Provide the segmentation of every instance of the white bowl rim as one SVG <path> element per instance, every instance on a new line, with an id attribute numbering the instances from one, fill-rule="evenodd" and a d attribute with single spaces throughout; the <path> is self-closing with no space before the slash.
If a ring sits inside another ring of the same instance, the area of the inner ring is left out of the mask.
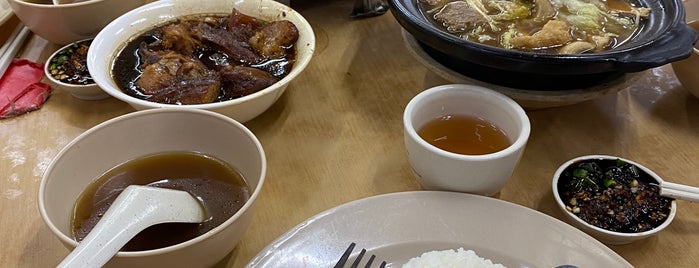
<path id="1" fill-rule="evenodd" d="M 509 155 L 524 147 L 530 135 L 531 129 L 531 124 L 526 112 L 519 104 L 509 97 L 499 92 L 482 86 L 466 84 L 446 84 L 429 88 L 421 92 L 411 99 L 404 110 L 403 119 L 407 133 L 423 147 L 438 155 L 450 158 L 474 161 L 486 161 L 489 159 L 494 159 Z M 483 95 L 489 95 L 507 104 L 507 106 L 514 110 L 517 115 L 517 119 L 523 123 L 522 128 L 508 147 L 499 151 L 487 154 L 477 155 L 469 155 L 450 152 L 439 148 L 431 144 L 419 137 L 410 117 L 414 110 L 417 102 L 429 95 L 438 94 L 445 91 L 459 91 L 464 90 L 476 92 Z"/>
<path id="2" fill-rule="evenodd" d="M 554 174 L 552 186 L 554 197 L 559 208 L 565 212 L 568 216 L 584 226 L 597 232 L 610 236 L 629 238 L 641 238 L 649 236 L 659 232 L 666 228 L 673 220 L 676 214 L 676 200 L 672 199 L 669 215 L 662 224 L 650 230 L 636 233 L 626 233 L 607 230 L 588 223 L 566 209 L 557 188 L 559 178 L 564 170 L 573 163 L 585 160 L 601 159 L 610 160 L 619 159 L 628 163 L 632 164 L 641 169 L 658 182 L 662 182 L 661 177 L 651 170 L 644 166 L 634 161 L 621 157 L 609 155 L 597 154 L 595 155 L 584 155 L 573 158 L 560 165 Z"/>
<path id="3" fill-rule="evenodd" d="M 40 214 L 48 228 L 63 241 L 68 243 L 75 248 L 78 244 L 76 241 L 59 230 L 50 218 L 44 204 L 44 194 L 47 182 L 46 177 L 54 167 L 58 159 L 62 157 L 68 150 L 87 136 L 113 123 L 137 117 L 148 116 L 155 113 L 196 113 L 213 117 L 219 120 L 227 122 L 236 126 L 249 136 L 259 152 L 261 163 L 261 171 L 257 185 L 247 201 L 235 214 L 215 228 L 205 233 L 187 241 L 166 247 L 151 250 L 137 251 L 120 251 L 114 256 L 125 258 L 132 258 L 162 254 L 179 250 L 198 243 L 222 231 L 227 225 L 241 217 L 241 214 L 251 208 L 260 194 L 263 185 L 265 181 L 267 169 L 267 162 L 264 150 L 256 136 L 246 127 L 241 123 L 233 119 L 218 113 L 206 110 L 182 108 L 172 108 L 150 109 L 133 112 L 119 116 L 103 122 L 91 128 L 79 135 L 60 150 L 50 163 L 43 175 L 39 186 L 38 197 L 38 202 Z"/>
<path id="4" fill-rule="evenodd" d="M 22 5 L 36 7 L 40 8 L 55 9 L 74 7 L 80 6 L 84 6 L 99 2 L 108 1 L 106 0 L 88 0 L 77 2 L 65 4 L 55 5 L 52 2 L 51 4 L 35 3 L 22 0 L 6 0 L 7 2 L 11 1 Z"/>
<path id="5" fill-rule="evenodd" d="M 291 14 L 295 14 L 297 18 L 309 32 L 308 36 L 309 40 L 308 44 L 296 44 L 297 46 L 302 45 L 310 52 L 308 56 L 300 58 L 298 54 L 290 73 L 270 86 L 254 93 L 230 100 L 201 104 L 193 104 L 183 105 L 158 103 L 137 98 L 124 93 L 120 88 L 104 87 L 100 86 L 108 94 L 122 101 L 132 104 L 150 108 L 167 107 L 184 107 L 198 109 L 215 109 L 243 103 L 249 100 L 273 93 L 283 86 L 285 86 L 305 69 L 310 62 L 315 51 L 315 35 L 309 22 L 297 11 L 288 6 L 273 0 L 266 1 L 262 0 L 272 6 L 276 6 L 285 10 L 287 18 Z M 93 38 L 98 41 L 106 38 L 105 36 L 112 34 L 118 27 L 119 21 L 128 16 L 134 16 L 139 13 L 146 12 L 152 9 L 163 9 L 174 6 L 176 1 L 172 0 L 159 0 L 141 6 L 123 14 L 108 24 Z M 93 76 L 96 82 L 99 86 L 103 82 L 101 76 Z M 111 68 L 109 70 L 108 79 L 112 79 Z M 88 58 L 91 58 L 90 53 L 88 50 Z M 299 28 L 302 25 L 295 25 Z M 135 37 L 134 34 L 130 39 Z M 90 66 L 89 60 L 87 65 Z"/>

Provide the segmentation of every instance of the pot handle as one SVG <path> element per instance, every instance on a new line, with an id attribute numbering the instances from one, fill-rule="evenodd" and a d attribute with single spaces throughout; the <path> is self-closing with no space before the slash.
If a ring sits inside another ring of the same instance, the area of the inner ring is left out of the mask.
<path id="1" fill-rule="evenodd" d="M 630 72 L 640 71 L 664 65 L 668 63 L 689 57 L 693 51 L 693 46 L 697 41 L 697 31 L 685 23 L 678 23 L 675 27 L 661 36 L 653 42 L 648 43 L 642 48 L 632 53 L 625 53 L 624 57 L 618 58 L 618 62 L 622 64 L 624 69 Z M 693 44 L 688 47 L 687 44 Z"/>

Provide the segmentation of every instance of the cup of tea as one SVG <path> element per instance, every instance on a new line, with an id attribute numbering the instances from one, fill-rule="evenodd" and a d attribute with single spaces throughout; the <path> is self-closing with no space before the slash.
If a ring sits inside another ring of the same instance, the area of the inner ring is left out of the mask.
<path id="1" fill-rule="evenodd" d="M 404 140 L 410 165 L 419 183 L 427 190 L 440 190 L 460 192 L 491 196 L 497 193 L 510 178 L 522 155 L 529 137 L 531 128 L 527 114 L 522 107 L 509 97 L 496 91 L 479 86 L 463 84 L 449 84 L 430 88 L 416 95 L 406 106 L 403 117 L 404 129 Z"/>

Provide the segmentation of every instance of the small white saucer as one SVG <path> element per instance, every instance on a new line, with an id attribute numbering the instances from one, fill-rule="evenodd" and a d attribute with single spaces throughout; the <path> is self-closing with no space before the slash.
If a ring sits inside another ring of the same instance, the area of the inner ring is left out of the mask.
<path id="1" fill-rule="evenodd" d="M 601 83 L 597 85 L 585 88 L 578 89 L 558 90 L 538 90 L 520 89 L 502 86 L 481 81 L 464 75 L 458 72 L 446 67 L 434 59 L 423 50 L 418 42 L 411 34 L 402 29 L 403 38 L 409 51 L 416 59 L 430 70 L 445 80 L 451 83 L 459 83 L 477 85 L 489 88 L 495 90 L 508 96 L 516 101 L 524 108 L 529 110 L 570 105 L 589 100 L 595 99 L 609 94 L 613 94 L 630 86 L 641 77 L 647 74 L 649 70 L 633 73 L 626 73 L 615 79 Z"/>

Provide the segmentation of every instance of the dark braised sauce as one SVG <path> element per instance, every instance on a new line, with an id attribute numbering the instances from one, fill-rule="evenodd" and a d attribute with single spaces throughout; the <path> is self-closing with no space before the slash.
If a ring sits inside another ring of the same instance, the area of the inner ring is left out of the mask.
<path id="1" fill-rule="evenodd" d="M 49 72 L 52 77 L 57 80 L 68 84 L 85 85 L 94 83 L 91 75 L 87 67 L 87 53 L 92 40 L 87 40 L 85 41 L 79 42 L 66 47 L 59 51 L 49 62 Z"/>
<path id="2" fill-rule="evenodd" d="M 635 233 L 647 231 L 656 228 L 666 220 L 670 212 L 672 199 L 660 196 L 660 190 L 656 181 L 636 166 L 621 160 L 608 160 L 599 159 L 595 160 L 578 162 L 564 170 L 557 186 L 560 195 L 568 210 L 581 219 L 593 225 L 607 230 L 626 233 Z"/>
<path id="3" fill-rule="evenodd" d="M 191 152 L 170 152 L 151 155 L 129 161 L 108 171 L 89 186 L 81 195 L 76 205 L 71 225 L 75 239 L 80 242 L 97 223 L 101 217 L 120 193 L 129 185 L 146 185 L 187 191 L 201 201 L 211 219 L 200 224 L 182 223 L 165 223 L 149 227 L 137 235 L 122 248 L 123 251 L 138 251 L 154 249 L 170 246 L 189 240 L 207 232 L 223 223 L 238 211 L 249 200 L 249 189 L 241 174 L 233 167 L 216 158 L 207 155 Z"/>
<path id="4" fill-rule="evenodd" d="M 295 61 L 296 53 L 295 44 L 298 39 L 298 30 L 293 23 L 285 20 L 269 22 L 249 16 L 234 10 L 231 14 L 185 16 L 150 30 L 134 38 L 120 51 L 113 63 L 112 76 L 118 86 L 126 93 L 137 98 L 167 104 L 200 104 L 230 100 L 251 94 L 268 87 L 288 75 Z"/>

